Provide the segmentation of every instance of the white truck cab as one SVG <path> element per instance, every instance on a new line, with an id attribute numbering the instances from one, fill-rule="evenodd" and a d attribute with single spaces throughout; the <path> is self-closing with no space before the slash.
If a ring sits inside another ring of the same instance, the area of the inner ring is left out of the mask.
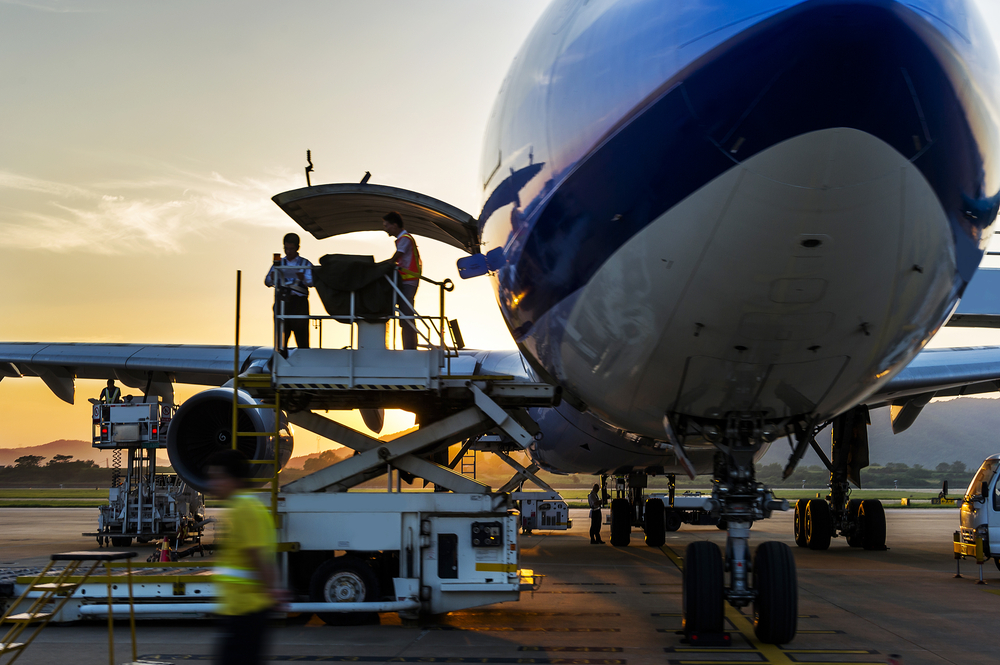
<path id="1" fill-rule="evenodd" d="M 974 549 L 977 536 L 982 539 L 984 557 L 993 558 L 1000 569 L 1000 486 L 998 486 L 998 471 L 1000 471 L 1000 453 L 989 457 L 984 461 L 969 486 L 962 500 L 960 512 L 960 539 L 956 544 L 956 553 L 967 554 L 964 550 Z"/>

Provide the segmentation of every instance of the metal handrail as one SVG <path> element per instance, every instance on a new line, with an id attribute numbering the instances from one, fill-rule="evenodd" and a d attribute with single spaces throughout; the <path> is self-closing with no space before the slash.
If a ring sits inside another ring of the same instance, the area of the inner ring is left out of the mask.
<path id="1" fill-rule="evenodd" d="M 414 323 L 417 334 L 423 341 L 423 345 L 432 349 L 443 349 L 448 358 L 458 355 L 454 337 L 445 314 L 445 293 L 454 291 L 454 283 L 449 278 L 439 282 L 421 275 L 421 280 L 439 287 L 439 312 L 436 316 L 420 315 L 413 303 L 407 300 L 395 280 L 388 275 L 383 276 L 393 289 L 393 301 L 392 312 L 387 319 L 393 321 L 421 321 L 425 327 L 424 331 Z M 286 352 L 283 321 L 300 320 L 320 321 L 333 320 L 351 325 L 350 349 L 354 347 L 354 325 L 363 319 L 355 314 L 355 302 L 356 292 L 352 291 L 350 313 L 346 315 L 288 314 L 284 313 L 285 297 L 288 287 L 275 285 L 274 331 L 274 349 L 279 352 Z M 271 267 L 278 271 L 303 271 L 303 266 L 284 266 L 276 264 Z M 415 314 L 406 316 L 396 310 L 401 301 L 409 306 Z M 320 323 L 320 338 L 322 338 L 322 329 Z M 437 337 L 438 345 L 432 340 Z M 447 342 L 451 336 L 451 345 Z"/>

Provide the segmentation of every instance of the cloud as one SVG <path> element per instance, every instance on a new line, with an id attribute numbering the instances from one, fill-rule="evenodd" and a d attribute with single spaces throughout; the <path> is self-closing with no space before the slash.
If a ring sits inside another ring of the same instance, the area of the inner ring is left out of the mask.
<path id="1" fill-rule="evenodd" d="M 163 251 L 180 252 L 186 239 L 205 235 L 207 231 L 225 224 L 239 224 L 257 226 L 284 226 L 287 221 L 270 199 L 273 194 L 293 186 L 293 175 L 284 172 L 274 173 L 265 178 L 229 178 L 215 172 L 205 174 L 177 171 L 152 179 L 110 181 L 81 186 L 48 181 L 0 171 L 0 189 L 20 193 L 17 206 L 0 217 L 0 247 L 50 250 L 55 252 L 82 251 L 108 255 L 153 248 Z"/>
<path id="2" fill-rule="evenodd" d="M 0 4 L 13 5 L 47 13 L 95 13 L 101 10 L 73 7 L 75 8 L 49 6 L 22 0 L 0 0 Z"/>

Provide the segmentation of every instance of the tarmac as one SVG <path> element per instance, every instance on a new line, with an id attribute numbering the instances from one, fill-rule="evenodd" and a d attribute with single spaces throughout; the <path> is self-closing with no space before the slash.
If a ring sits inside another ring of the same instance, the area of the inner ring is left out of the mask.
<path id="1" fill-rule="evenodd" d="M 887 663 L 890 654 L 897 654 L 904 665 L 996 663 L 998 650 L 987 618 L 1000 609 L 1000 573 L 991 560 L 983 567 L 986 585 L 979 585 L 975 562 L 962 562 L 963 579 L 956 579 L 951 534 L 959 526 L 957 509 L 903 509 L 887 511 L 889 551 L 877 552 L 852 549 L 839 537 L 825 553 L 794 546 L 791 511 L 753 525 L 752 544 L 774 539 L 791 545 L 797 564 L 799 592 L 798 634 L 792 643 L 779 646 L 759 644 L 753 637 L 751 609 L 725 611 L 733 645 L 714 649 L 689 647 L 681 641 L 681 561 L 688 543 L 702 539 L 724 544 L 725 534 L 714 527 L 684 527 L 668 535 L 664 548 L 646 547 L 640 530 L 633 531 L 631 546 L 589 545 L 587 511 L 572 510 L 574 528 L 567 532 L 538 532 L 521 538 L 521 565 L 546 576 L 539 592 L 523 593 L 520 600 L 441 616 L 428 626 L 403 626 L 395 614 L 381 614 L 381 626 L 326 627 L 317 618 L 280 621 L 273 630 L 269 658 L 274 662 L 446 663 L 565 665 L 679 665 L 763 663 L 783 665 Z M 43 564 L 52 552 L 87 549 L 96 544 L 78 535 L 92 526 L 94 509 L 40 509 L 0 508 L 0 570 Z M 60 663 L 84 665 L 109 663 L 106 622 L 48 627 L 17 661 L 26 665 Z M 210 621 L 139 623 L 139 658 L 170 663 L 211 662 L 215 631 Z M 116 626 L 116 663 L 130 661 L 127 622 Z"/>

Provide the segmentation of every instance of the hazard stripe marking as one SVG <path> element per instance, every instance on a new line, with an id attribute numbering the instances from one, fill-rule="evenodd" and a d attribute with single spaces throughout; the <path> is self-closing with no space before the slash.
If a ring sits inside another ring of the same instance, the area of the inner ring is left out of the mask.
<path id="1" fill-rule="evenodd" d="M 515 665 L 522 664 L 553 665 L 627 665 L 627 660 L 618 658 L 606 659 L 507 657 L 419 657 L 365 656 L 337 656 L 327 655 L 321 656 L 299 655 L 270 655 L 267 660 L 274 661 L 319 662 L 415 663 L 506 664 Z M 188 661 L 212 661 L 216 656 L 209 654 L 145 654 L 139 657 L 143 660 Z"/>

